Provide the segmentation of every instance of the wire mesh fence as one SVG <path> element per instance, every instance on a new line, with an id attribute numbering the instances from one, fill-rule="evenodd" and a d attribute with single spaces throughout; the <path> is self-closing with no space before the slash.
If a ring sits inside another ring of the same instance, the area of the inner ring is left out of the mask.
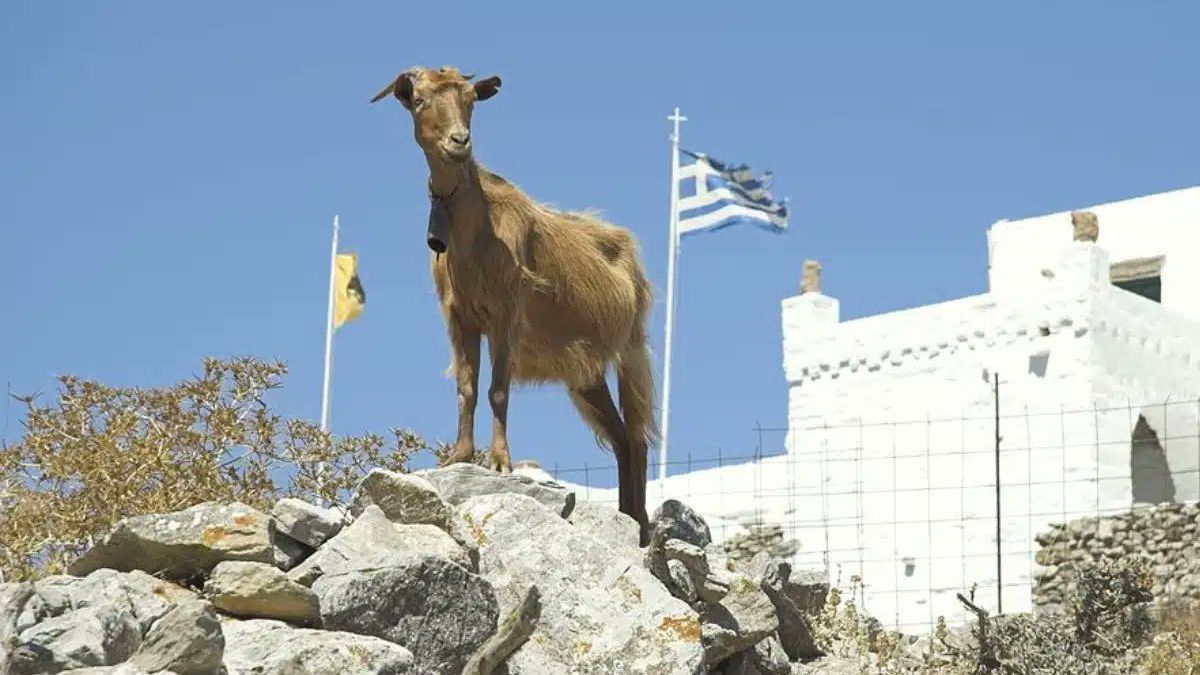
<path id="1" fill-rule="evenodd" d="M 793 420 L 787 427 L 758 428 L 759 446 L 744 454 L 680 455 L 669 461 L 667 478 L 648 485 L 648 509 L 667 499 L 680 499 L 707 519 L 715 543 L 740 556 L 766 548 L 791 559 L 797 567 L 824 569 L 832 583 L 849 589 L 852 577 L 861 579 L 859 602 L 881 622 L 901 631 L 927 631 L 941 616 L 952 624 L 968 620 L 954 594 L 975 589 L 976 603 L 998 614 L 1030 610 L 1039 572 L 1037 535 L 1053 534 L 1052 524 L 1131 512 L 1145 504 L 1196 501 L 1200 496 L 1200 399 L 1151 403 L 1006 410 L 974 410 L 956 417 L 828 422 L 820 419 Z M 616 472 L 614 465 L 547 468 L 556 480 L 576 486 L 580 498 L 617 507 Z"/>

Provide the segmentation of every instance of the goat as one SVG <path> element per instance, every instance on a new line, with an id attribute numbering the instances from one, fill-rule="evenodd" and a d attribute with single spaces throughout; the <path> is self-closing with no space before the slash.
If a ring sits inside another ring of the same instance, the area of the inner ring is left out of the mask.
<path id="1" fill-rule="evenodd" d="M 641 262 L 637 242 L 630 232 L 587 214 L 558 211 L 535 202 L 509 181 L 479 165 L 473 158 L 470 128 L 474 103 L 492 98 L 502 85 L 499 76 L 477 80 L 447 66 L 436 70 L 418 67 L 403 72 L 372 99 L 372 104 L 392 94 L 412 116 L 415 138 L 428 163 L 431 207 L 427 242 L 431 249 L 431 272 L 449 336 L 458 400 L 458 429 L 453 452 L 442 465 L 472 460 L 481 335 L 487 338 L 492 375 L 488 396 L 494 420 L 489 462 L 492 470 L 511 472 L 507 425 L 510 382 L 561 382 L 600 444 L 612 449 L 618 464 L 619 508 L 639 524 L 643 546 L 649 539 L 645 507 L 647 455 L 659 435 L 654 418 L 654 381 L 646 338 L 646 323 L 652 304 L 652 291 Z M 615 404 L 605 377 L 611 363 L 617 375 L 620 412 Z"/>

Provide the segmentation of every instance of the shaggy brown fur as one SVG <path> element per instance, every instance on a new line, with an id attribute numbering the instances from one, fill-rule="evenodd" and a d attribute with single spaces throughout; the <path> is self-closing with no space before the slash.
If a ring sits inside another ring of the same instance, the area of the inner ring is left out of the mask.
<path id="1" fill-rule="evenodd" d="M 633 235 L 587 214 L 558 212 L 534 202 L 513 184 L 479 166 L 471 156 L 470 123 L 474 102 L 494 96 L 500 85 L 499 77 L 474 82 L 451 67 L 435 70 L 416 68 L 403 73 L 372 100 L 394 95 L 414 117 L 414 134 L 429 163 L 431 197 L 447 205 L 450 225 L 445 253 L 431 256 L 431 269 L 451 343 L 459 403 L 458 437 L 449 463 L 471 459 L 474 449 L 473 429 L 482 335 L 487 337 L 492 370 L 489 398 L 493 414 L 491 466 L 500 471 L 511 471 L 506 431 L 509 382 L 564 382 L 577 409 L 603 443 L 612 449 L 618 462 L 620 509 L 640 523 L 644 542 L 646 535 L 645 493 L 647 452 L 656 440 L 653 378 L 644 328 L 653 299 Z M 619 413 L 605 379 L 610 363 L 618 376 Z"/>

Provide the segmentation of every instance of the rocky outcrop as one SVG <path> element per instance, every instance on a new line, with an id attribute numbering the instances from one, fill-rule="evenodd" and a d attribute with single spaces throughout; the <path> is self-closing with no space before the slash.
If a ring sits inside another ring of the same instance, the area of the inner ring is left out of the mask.
<path id="1" fill-rule="evenodd" d="M 146 635 L 137 651 L 130 660 L 130 664 L 152 674 L 167 671 L 181 675 L 209 675 L 218 671 L 222 663 L 225 641 L 216 612 L 210 603 L 200 600 L 189 600 L 178 605 L 157 621 Z"/>
<path id="2" fill-rule="evenodd" d="M 665 675 L 782 675 L 813 653 L 808 611 L 824 594 L 783 562 L 762 552 L 748 563 L 729 558 L 700 516 L 679 501 L 667 502 L 654 516 L 650 546 L 638 548 L 639 528 L 633 520 L 604 505 L 576 503 L 574 494 L 556 483 L 460 465 L 411 475 L 374 470 L 362 482 L 350 509 L 323 509 L 292 498 L 279 501 L 268 516 L 243 504 L 202 504 L 177 512 L 122 520 L 102 542 L 70 566 L 71 575 L 48 577 L 33 583 L 0 584 L 0 674 L 27 675 L 73 671 L 108 675 L 297 674 L 515 675 L 629 673 Z"/>
<path id="3" fill-rule="evenodd" d="M 582 532 L 536 500 L 522 494 L 491 494 L 468 499 L 459 509 L 480 544 L 480 573 L 495 586 L 502 613 L 507 613 L 521 601 L 529 585 L 539 585 L 543 602 L 539 625 L 529 640 L 508 659 L 510 675 L 538 675 L 544 673 L 624 673 L 649 672 L 650 663 L 660 675 L 688 675 L 704 672 L 699 617 L 688 605 L 672 596 L 647 570 L 614 553 L 611 546 Z"/>
<path id="4" fill-rule="evenodd" d="M 1079 568 L 1105 560 L 1117 560 L 1136 556 L 1146 560 L 1153 580 L 1152 593 L 1159 600 L 1200 600 L 1200 505 L 1193 503 L 1165 503 L 1157 506 L 1140 505 L 1128 512 L 1113 516 L 1085 518 L 1054 525 L 1047 531 L 1036 536 L 1040 548 L 1036 554 L 1034 601 L 1036 605 L 1060 605 L 1074 588 Z"/>
<path id="5" fill-rule="evenodd" d="M 274 550 L 268 530 L 268 516 L 241 503 L 227 504 L 205 503 L 171 514 L 141 516 L 122 520 L 103 541 L 69 566 L 68 571 L 73 575 L 82 576 L 103 568 L 125 571 L 139 569 L 167 579 L 185 580 L 205 574 L 223 560 L 238 560 L 274 563 Z"/>
<path id="6" fill-rule="evenodd" d="M 443 498 L 452 505 L 457 506 L 474 497 L 497 494 L 520 494 L 531 498 L 564 518 L 570 515 L 576 503 L 575 493 L 552 481 L 540 481 L 530 477 L 516 474 L 502 474 L 474 464 L 461 463 L 442 469 L 417 473 L 422 477 L 430 481 L 437 489 Z"/>
<path id="7" fill-rule="evenodd" d="M 226 642 L 224 662 L 228 675 L 394 675 L 408 675 L 413 673 L 413 656 L 407 649 L 382 639 L 343 632 L 296 628 L 279 621 L 256 619 L 244 621 L 225 621 L 222 626 Z"/>
<path id="8" fill-rule="evenodd" d="M 495 592 L 488 582 L 448 559 L 430 555 L 408 554 L 390 561 L 387 567 L 324 576 L 313 585 L 319 599 L 322 624 L 328 629 L 378 637 L 407 648 L 414 656 L 414 672 L 423 675 L 458 675 L 470 655 L 496 630 L 498 610 Z"/>
<path id="9" fill-rule="evenodd" d="M 351 513 L 360 515 L 369 505 L 376 505 L 390 521 L 405 524 L 429 524 L 445 530 L 449 529 L 451 508 L 431 483 L 423 477 L 374 468 L 361 482 L 351 507 Z"/>
<path id="10" fill-rule="evenodd" d="M 411 525 L 395 523 L 388 519 L 380 507 L 373 505 L 366 507 L 359 517 L 304 562 L 287 573 L 291 579 L 309 587 L 322 575 L 343 573 L 352 570 L 382 567 L 399 554 L 424 552 L 440 555 L 469 569 L 472 563 L 464 550 L 446 532 L 431 525 Z"/>

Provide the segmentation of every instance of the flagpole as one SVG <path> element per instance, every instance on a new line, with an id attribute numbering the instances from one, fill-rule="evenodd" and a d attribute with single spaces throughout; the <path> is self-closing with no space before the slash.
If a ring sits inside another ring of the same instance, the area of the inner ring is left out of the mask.
<path id="1" fill-rule="evenodd" d="M 673 123 L 673 131 L 671 137 L 670 205 L 669 222 L 669 252 L 665 336 L 660 455 L 659 468 L 660 484 L 666 477 L 669 436 L 670 388 L 672 342 L 672 333 L 674 318 L 674 291 L 676 276 L 676 263 L 678 243 L 678 212 L 679 190 L 678 182 L 679 164 L 680 121 L 687 121 L 680 114 L 679 108 L 675 107 L 673 114 L 667 119 Z"/>
<path id="2" fill-rule="evenodd" d="M 331 259 L 327 315 L 325 330 L 325 353 L 323 391 L 320 428 L 322 432 L 327 432 L 329 428 L 328 420 L 329 416 L 332 357 L 332 346 L 334 317 L 335 285 L 338 244 L 339 222 L 338 216 L 335 214 L 333 221 L 333 232 L 331 250 Z"/>

